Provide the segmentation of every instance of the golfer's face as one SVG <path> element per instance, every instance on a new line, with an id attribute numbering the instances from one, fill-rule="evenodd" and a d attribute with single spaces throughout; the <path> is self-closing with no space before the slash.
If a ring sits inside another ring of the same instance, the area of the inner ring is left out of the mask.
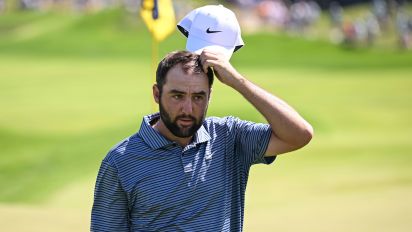
<path id="1" fill-rule="evenodd" d="M 170 69 L 166 77 L 166 82 L 163 86 L 162 94 L 160 100 L 160 112 L 162 120 L 168 129 L 177 137 L 189 137 L 196 133 L 202 124 L 207 110 L 210 91 L 206 74 L 195 74 L 191 72 L 186 73 L 182 70 L 180 64 Z"/>

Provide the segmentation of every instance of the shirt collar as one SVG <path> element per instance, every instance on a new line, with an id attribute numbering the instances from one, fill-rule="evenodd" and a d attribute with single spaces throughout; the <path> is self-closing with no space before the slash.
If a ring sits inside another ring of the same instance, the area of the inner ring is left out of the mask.
<path id="1" fill-rule="evenodd" d="M 144 141 L 146 143 L 153 149 L 158 149 L 170 145 L 175 143 L 169 140 L 162 135 L 151 126 L 150 122 L 156 119 L 159 119 L 160 115 L 159 113 L 154 113 L 156 114 L 152 114 L 144 116 L 139 131 L 140 135 Z M 189 145 L 197 145 L 197 144 L 209 141 L 211 137 L 208 132 L 203 125 L 202 125 L 195 134 L 192 141 Z"/>

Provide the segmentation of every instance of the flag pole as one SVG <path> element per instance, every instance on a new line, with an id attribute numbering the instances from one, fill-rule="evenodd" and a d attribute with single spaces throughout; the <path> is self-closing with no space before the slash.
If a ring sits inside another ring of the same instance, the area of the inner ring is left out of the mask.
<path id="1" fill-rule="evenodd" d="M 172 0 L 141 0 L 140 14 L 150 33 L 152 38 L 152 48 L 151 71 L 150 75 L 152 75 L 151 80 L 155 83 L 155 78 L 158 60 L 158 51 L 159 43 L 172 33 L 176 29 L 175 19 L 175 15 Z M 156 101 L 152 100 L 152 108 L 153 112 L 157 111 Z"/>
<path id="2" fill-rule="evenodd" d="M 152 85 L 155 83 L 156 83 L 156 73 L 158 58 L 158 47 L 159 43 L 156 39 L 152 37 L 152 56 L 151 67 Z M 152 97 L 151 103 L 152 101 L 152 112 L 156 112 L 157 110 L 156 104 L 153 98 Z"/>

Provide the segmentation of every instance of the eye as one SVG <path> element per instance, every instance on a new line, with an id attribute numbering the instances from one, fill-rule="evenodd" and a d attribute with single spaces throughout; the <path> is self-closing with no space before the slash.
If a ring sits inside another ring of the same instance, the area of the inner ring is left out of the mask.
<path id="1" fill-rule="evenodd" d="M 196 101 L 200 101 L 204 99 L 204 96 L 200 95 L 196 95 L 198 96 L 194 96 L 193 99 Z"/>
<path id="2" fill-rule="evenodd" d="M 184 96 L 180 95 L 173 95 L 172 98 L 176 100 L 178 100 L 182 98 Z"/>

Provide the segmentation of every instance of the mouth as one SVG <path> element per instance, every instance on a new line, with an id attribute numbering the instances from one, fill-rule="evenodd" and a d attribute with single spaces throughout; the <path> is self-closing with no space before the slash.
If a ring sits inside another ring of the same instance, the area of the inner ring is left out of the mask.
<path id="1" fill-rule="evenodd" d="M 188 127 L 194 124 L 194 120 L 191 118 L 179 118 L 178 121 L 180 125 L 184 127 Z"/>

